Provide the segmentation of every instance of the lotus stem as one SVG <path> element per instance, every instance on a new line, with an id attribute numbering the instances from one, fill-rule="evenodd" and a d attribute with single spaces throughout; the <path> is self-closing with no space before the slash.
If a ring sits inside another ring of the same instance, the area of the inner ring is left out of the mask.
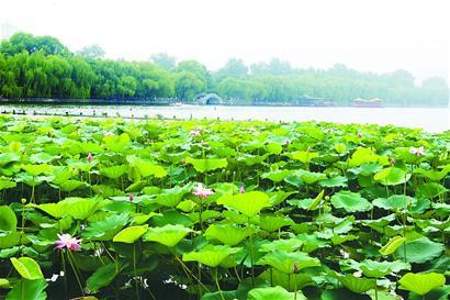
<path id="1" fill-rule="evenodd" d="M 67 250 L 67 256 L 69 263 L 70 264 L 72 269 L 75 276 L 80 289 L 82 296 L 85 296 L 83 287 L 81 283 L 80 277 L 77 271 L 73 260 L 71 256 L 71 254 L 69 250 Z"/>
<path id="2" fill-rule="evenodd" d="M 208 292 L 210 292 L 210 291 L 199 279 L 199 278 L 194 275 L 188 267 L 184 264 L 182 260 L 180 260 L 178 256 L 175 256 L 176 259 L 181 265 L 185 271 L 186 272 L 188 272 L 199 284 L 201 286 Z"/>
<path id="3" fill-rule="evenodd" d="M 62 251 L 60 252 L 61 256 L 62 266 L 64 274 L 64 287 L 65 295 L 68 295 L 68 291 L 67 274 L 66 265 L 64 257 L 64 252 Z"/>
<path id="4" fill-rule="evenodd" d="M 297 300 L 297 286 L 296 275 L 294 272 L 293 276 L 294 284 L 294 300 Z"/>
<path id="5" fill-rule="evenodd" d="M 223 293 L 220 287 L 220 285 L 218 279 L 218 267 L 217 267 L 215 268 L 214 269 L 214 277 L 217 289 L 218 289 L 220 296 L 222 300 L 225 300 Z"/>
<path id="6" fill-rule="evenodd" d="M 250 251 L 249 256 L 250 254 L 251 272 L 251 282 L 253 288 L 254 286 L 254 277 L 255 277 L 253 257 L 253 233 L 254 232 L 250 231 L 249 239 L 250 245 Z M 248 227 L 250 227 L 250 217 L 248 217 Z"/>
<path id="7" fill-rule="evenodd" d="M 134 242 L 133 247 L 133 270 L 134 274 L 135 288 L 136 296 L 138 300 L 140 299 L 139 290 L 137 282 L 137 278 L 136 263 L 136 245 Z"/>

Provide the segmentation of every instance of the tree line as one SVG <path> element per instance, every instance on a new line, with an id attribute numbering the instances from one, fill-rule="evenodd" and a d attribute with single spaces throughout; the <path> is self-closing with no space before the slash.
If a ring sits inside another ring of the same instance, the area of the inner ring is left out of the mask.
<path id="1" fill-rule="evenodd" d="M 266 102 L 271 103 L 288 103 L 304 98 L 323 99 L 332 101 L 338 105 L 348 105 L 356 98 L 381 98 L 386 105 L 422 105 L 441 106 L 448 105 L 449 93 L 447 81 L 439 77 L 428 78 L 418 85 L 412 74 L 404 70 L 382 74 L 355 71 L 339 63 L 329 69 L 295 68 L 285 61 L 277 59 L 248 66 L 240 59 L 232 58 L 219 70 L 211 71 L 194 59 L 177 62 L 175 58 L 163 53 L 154 55 L 147 61 L 130 61 L 105 59 L 103 49 L 96 45 L 86 47 L 79 51 L 73 52 L 55 38 L 47 36 L 36 36 L 26 33 L 17 33 L 10 38 L 0 43 L 0 97 L 16 99 L 31 98 L 80 99 L 143 99 L 174 98 L 184 102 L 191 102 L 200 93 L 216 93 L 225 99 L 232 99 L 240 103 Z"/>

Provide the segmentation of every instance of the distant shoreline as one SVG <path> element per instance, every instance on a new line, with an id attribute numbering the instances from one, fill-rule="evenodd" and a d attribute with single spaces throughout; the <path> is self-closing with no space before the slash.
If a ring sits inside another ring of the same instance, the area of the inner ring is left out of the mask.
<path id="1" fill-rule="evenodd" d="M 422 105 L 405 105 L 407 106 L 383 104 L 379 107 L 373 106 L 335 105 L 304 105 L 293 103 L 280 102 L 266 103 L 224 103 L 206 104 L 183 102 L 179 102 L 174 99 L 158 99 L 154 100 L 146 99 L 122 99 L 118 100 L 102 99 L 56 99 L 38 98 L 14 99 L 0 98 L 0 105 L 34 105 L 43 104 L 59 106 L 64 105 L 93 106 L 156 106 L 184 106 L 188 105 L 193 106 L 224 106 L 247 107 L 251 106 L 260 107 L 326 107 L 330 108 L 334 107 L 369 108 L 383 108 L 387 107 L 392 108 L 446 108 L 449 106 L 441 105 L 428 106 Z"/>

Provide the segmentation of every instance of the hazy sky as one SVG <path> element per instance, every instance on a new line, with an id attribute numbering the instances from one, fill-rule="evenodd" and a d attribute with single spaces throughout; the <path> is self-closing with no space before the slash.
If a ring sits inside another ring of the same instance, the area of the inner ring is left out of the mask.
<path id="1" fill-rule="evenodd" d="M 108 57 L 144 60 L 153 53 L 166 52 L 180 59 L 195 58 L 214 70 L 220 67 L 231 57 L 239 57 L 250 63 L 277 57 L 288 60 L 295 66 L 329 67 L 336 63 L 342 63 L 362 71 L 388 72 L 401 68 L 409 70 L 419 79 L 437 74 L 448 79 L 449 65 L 449 8 L 446 0 L 339 0 L 310 0 L 140 0 L 0 0 L 0 24 L 8 23 L 23 31 L 39 35 L 51 35 L 57 37 L 72 50 L 77 50 L 86 45 L 96 43 L 105 49 Z"/>

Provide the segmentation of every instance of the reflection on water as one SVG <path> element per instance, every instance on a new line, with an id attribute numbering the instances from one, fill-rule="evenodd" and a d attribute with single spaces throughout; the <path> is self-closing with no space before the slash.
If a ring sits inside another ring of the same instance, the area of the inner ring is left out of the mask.
<path id="1" fill-rule="evenodd" d="M 107 114 L 108 116 L 137 117 L 142 118 L 146 116 L 150 118 L 159 117 L 185 119 L 193 118 L 198 119 L 203 118 L 231 120 L 243 120 L 298 121 L 316 120 L 343 123 L 373 123 L 382 125 L 391 124 L 408 127 L 421 128 L 431 132 L 437 132 L 450 129 L 450 116 L 448 108 L 364 108 L 342 107 L 276 107 L 202 106 L 187 105 L 175 106 L 78 106 L 18 105 L 0 105 L 0 111 L 23 110 L 30 114 L 34 111 L 40 113 L 59 114 L 63 115 L 67 112 L 73 114 L 91 115 L 95 112 L 96 116 Z"/>

